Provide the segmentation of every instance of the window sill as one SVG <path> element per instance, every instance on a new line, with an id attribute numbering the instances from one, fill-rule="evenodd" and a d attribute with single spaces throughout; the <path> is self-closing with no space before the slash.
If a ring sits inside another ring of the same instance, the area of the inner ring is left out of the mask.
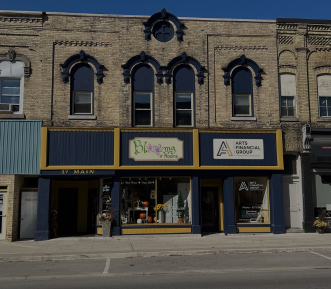
<path id="1" fill-rule="evenodd" d="M 231 121 L 257 121 L 257 118 L 255 117 L 231 117 Z"/>
<path id="2" fill-rule="evenodd" d="M 98 118 L 94 115 L 68 115 L 68 119 L 71 120 L 95 120 Z"/>
<path id="3" fill-rule="evenodd" d="M 318 117 L 317 120 L 317 122 L 331 122 L 331 117 Z"/>
<path id="4" fill-rule="evenodd" d="M 300 120 L 296 117 L 281 117 L 280 121 L 281 120 L 283 122 L 297 122 Z"/>
<path id="5" fill-rule="evenodd" d="M 0 119 L 24 119 L 25 117 L 25 115 L 23 114 L 0 114 Z"/>

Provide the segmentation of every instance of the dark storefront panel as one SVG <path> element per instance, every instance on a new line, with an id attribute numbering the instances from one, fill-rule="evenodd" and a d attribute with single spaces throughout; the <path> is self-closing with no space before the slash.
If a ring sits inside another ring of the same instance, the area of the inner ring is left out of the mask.
<path id="1" fill-rule="evenodd" d="M 268 166 L 277 166 L 277 157 L 276 138 L 276 134 L 270 133 L 200 133 L 199 136 L 200 163 L 200 165 L 205 166 Z M 213 159 L 213 139 L 239 139 L 237 140 L 245 139 L 263 139 L 264 147 L 264 159 L 233 159 L 235 160 L 227 159 Z"/>
<path id="2" fill-rule="evenodd" d="M 165 132 L 121 132 L 121 165 L 126 166 L 142 166 L 146 165 L 161 166 L 176 166 L 193 165 L 193 134 L 190 132 L 186 133 L 186 132 L 171 133 Z M 177 138 L 183 141 L 183 145 L 184 157 L 176 161 L 136 161 L 129 158 L 129 141 L 139 137 L 156 138 Z"/>
<path id="3" fill-rule="evenodd" d="M 48 134 L 48 166 L 59 166 L 90 165 L 88 166 L 97 165 L 107 165 L 109 166 L 114 164 L 114 133 L 110 131 L 108 132 L 93 132 L 87 131 L 83 132 L 77 131 L 78 132 L 68 131 L 50 131 Z"/>

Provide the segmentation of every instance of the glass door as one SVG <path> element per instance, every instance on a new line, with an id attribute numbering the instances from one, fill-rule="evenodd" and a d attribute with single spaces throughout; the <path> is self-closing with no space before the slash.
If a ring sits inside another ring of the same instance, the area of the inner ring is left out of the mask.
<path id="1" fill-rule="evenodd" d="M 219 232 L 219 216 L 218 203 L 219 205 L 218 196 L 218 188 L 216 187 L 202 187 L 201 190 L 201 202 L 202 224 L 202 231 L 205 232 Z"/>
<path id="2" fill-rule="evenodd" d="M 6 231 L 6 218 L 7 200 L 7 190 L 4 190 L 6 191 L 0 189 L 0 240 L 1 240 L 5 239 Z"/>

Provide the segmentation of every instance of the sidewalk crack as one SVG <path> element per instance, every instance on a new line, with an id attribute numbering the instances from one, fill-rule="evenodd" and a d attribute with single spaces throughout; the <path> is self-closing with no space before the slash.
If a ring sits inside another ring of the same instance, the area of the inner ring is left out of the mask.
<path id="1" fill-rule="evenodd" d="M 45 245 L 47 241 L 44 241 L 44 243 L 37 251 L 32 254 L 32 256 L 33 256 L 42 249 Z"/>
<path id="2" fill-rule="evenodd" d="M 135 252 L 131 241 L 131 238 L 128 238 L 133 252 Z"/>

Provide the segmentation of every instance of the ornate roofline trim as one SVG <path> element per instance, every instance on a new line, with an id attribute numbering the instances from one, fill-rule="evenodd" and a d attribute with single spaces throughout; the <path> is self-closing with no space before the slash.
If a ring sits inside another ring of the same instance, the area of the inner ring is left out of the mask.
<path id="1" fill-rule="evenodd" d="M 162 68 L 159 63 L 156 59 L 148 55 L 147 56 L 143 50 L 140 54 L 132 57 L 126 62 L 127 63 L 121 66 L 124 70 L 123 74 L 124 78 L 124 82 L 127 84 L 130 83 L 130 79 L 131 75 L 130 73 L 133 66 L 138 63 L 142 63 L 147 62 L 153 65 L 157 72 L 156 74 L 157 78 L 157 83 L 160 84 L 162 83 L 162 79 L 163 75 L 162 72 Z"/>
<path id="2" fill-rule="evenodd" d="M 176 16 L 168 12 L 163 8 L 161 11 L 154 14 L 145 22 L 142 23 L 145 27 L 144 31 L 145 35 L 145 40 L 149 41 L 151 38 L 152 28 L 153 24 L 159 20 L 168 20 L 172 22 L 173 22 L 177 29 L 176 33 L 177 35 L 177 40 L 180 42 L 184 41 L 183 40 L 183 28 L 184 26 Z"/>
<path id="3" fill-rule="evenodd" d="M 196 68 L 197 72 L 197 76 L 199 85 L 202 85 L 204 82 L 204 75 L 205 67 L 200 64 L 199 61 L 183 52 L 181 55 L 176 57 L 169 62 L 167 66 L 163 67 L 164 70 L 166 70 L 165 77 L 166 83 L 169 84 L 171 83 L 172 72 L 173 68 L 179 64 L 190 64 L 194 66 Z"/>
<path id="4" fill-rule="evenodd" d="M 256 62 L 248 58 L 247 59 L 245 55 L 241 55 L 240 57 L 231 61 L 227 66 L 222 68 L 224 72 L 223 79 L 224 77 L 224 85 L 228 86 L 229 84 L 230 86 L 230 73 L 234 67 L 238 66 L 248 66 L 252 68 L 255 73 L 255 82 L 257 87 L 260 87 L 262 78 L 261 74 L 264 70 L 260 68 Z"/>
<path id="5" fill-rule="evenodd" d="M 5 54 L 0 54 L 0 62 L 3 61 L 11 61 L 9 62 L 18 61 L 22 61 L 24 64 L 24 76 L 26 77 L 30 77 L 31 73 L 31 63 L 29 59 L 24 55 L 22 54 L 17 54 L 13 49 L 9 49 Z"/>
<path id="6" fill-rule="evenodd" d="M 66 84 L 69 80 L 69 71 L 72 66 L 77 63 L 80 62 L 86 61 L 91 63 L 95 66 L 97 73 L 96 71 L 97 81 L 100 85 L 103 81 L 103 70 L 104 66 L 99 63 L 94 57 L 87 54 L 82 50 L 81 50 L 79 54 L 77 54 L 73 55 L 66 60 L 64 64 L 59 64 L 62 68 L 62 73 L 61 71 L 62 77 L 62 82 Z"/>

